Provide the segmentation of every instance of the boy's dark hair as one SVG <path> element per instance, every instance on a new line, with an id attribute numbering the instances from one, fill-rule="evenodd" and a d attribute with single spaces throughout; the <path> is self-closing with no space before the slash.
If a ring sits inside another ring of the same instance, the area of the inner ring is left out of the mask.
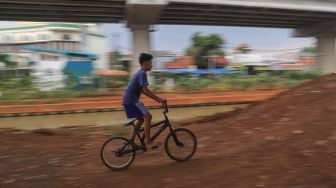
<path id="1" fill-rule="evenodd" d="M 145 53 L 141 53 L 139 57 L 139 62 L 141 66 L 143 63 L 144 62 L 150 60 L 154 59 L 152 58 L 154 57 L 150 54 Z"/>

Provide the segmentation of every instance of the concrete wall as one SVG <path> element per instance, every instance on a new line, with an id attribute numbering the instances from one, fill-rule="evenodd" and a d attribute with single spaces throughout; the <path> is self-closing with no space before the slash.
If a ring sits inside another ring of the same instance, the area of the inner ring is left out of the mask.
<path id="1" fill-rule="evenodd" d="M 93 36 L 88 35 L 87 37 L 86 35 L 86 43 L 84 49 L 86 52 L 96 54 L 97 56 L 97 60 L 93 61 L 94 65 L 94 69 L 109 69 L 108 50 L 108 43 L 107 38 L 105 38 Z"/>

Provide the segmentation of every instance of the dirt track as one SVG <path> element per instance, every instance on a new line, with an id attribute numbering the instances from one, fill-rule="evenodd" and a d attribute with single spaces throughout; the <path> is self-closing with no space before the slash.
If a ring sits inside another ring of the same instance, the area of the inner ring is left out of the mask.
<path id="1" fill-rule="evenodd" d="M 0 114 L 23 113 L 31 113 L 38 112 L 36 113 L 47 112 L 55 112 L 77 110 L 102 109 L 121 108 L 121 98 L 120 94 L 119 96 L 110 96 L 92 97 L 68 99 L 64 101 L 58 103 L 52 104 L 42 103 L 23 105 L 14 105 L 0 104 Z M 188 105 L 192 104 L 215 103 L 231 103 L 244 102 L 259 101 L 267 99 L 273 96 L 286 90 L 287 89 L 277 89 L 279 90 L 261 91 L 255 91 L 233 92 L 217 92 L 187 93 L 160 93 L 157 95 L 168 99 L 170 105 Z M 151 99 L 145 97 L 140 100 L 148 106 L 158 106 L 160 105 Z"/>
<path id="2" fill-rule="evenodd" d="M 294 187 L 329 188 L 336 187 L 336 74 L 325 76 L 281 94 L 264 102 L 251 106 L 246 109 L 225 114 L 221 114 L 198 121 L 181 125 L 191 130 L 197 135 L 199 143 L 198 151 L 192 160 L 182 163 L 177 163 L 170 160 L 161 149 L 155 152 L 142 154 L 136 157 L 135 161 L 129 169 L 119 172 L 110 171 L 101 164 L 99 157 L 99 149 L 104 140 L 109 137 L 107 128 L 99 127 L 82 127 L 64 128 L 51 131 L 26 132 L 1 129 L 0 168 L 0 187 L 168 187 L 241 187 L 245 188 L 256 187 Z"/>

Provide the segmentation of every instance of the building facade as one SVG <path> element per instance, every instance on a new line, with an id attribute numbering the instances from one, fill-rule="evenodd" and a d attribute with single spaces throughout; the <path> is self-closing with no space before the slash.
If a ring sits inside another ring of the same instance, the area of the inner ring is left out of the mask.
<path id="1" fill-rule="evenodd" d="M 15 61 L 21 64 L 25 64 L 25 62 L 34 61 L 61 61 L 60 57 L 52 54 L 44 53 L 35 54 L 31 51 L 23 49 L 22 47 L 27 46 L 37 48 L 42 48 L 56 50 L 91 53 L 96 55 L 98 57 L 94 62 L 94 69 L 109 69 L 107 53 L 108 51 L 107 37 L 103 33 L 99 31 L 97 24 L 83 23 L 44 22 L 17 22 L 14 26 L 0 27 L 0 53 L 10 54 Z"/>

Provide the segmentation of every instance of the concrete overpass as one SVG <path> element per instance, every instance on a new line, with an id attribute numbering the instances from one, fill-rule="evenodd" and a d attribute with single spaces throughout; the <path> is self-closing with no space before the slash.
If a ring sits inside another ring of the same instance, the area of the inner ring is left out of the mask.
<path id="1" fill-rule="evenodd" d="M 133 36 L 133 54 L 136 61 L 139 52 L 150 52 L 150 26 L 157 24 L 193 25 L 234 26 L 270 27 L 273 28 L 289 28 L 294 29 L 294 37 L 306 37 L 311 36 L 317 38 L 318 60 L 317 68 L 326 73 L 336 71 L 335 52 L 336 18 L 336 1 L 332 0 L 223 0 L 97 0 L 93 1 L 85 0 L 36 0 L 32 1 L 24 0 L 0 0 L 0 20 L 31 21 L 54 21 L 77 22 L 116 23 L 124 23 L 131 29 Z M 134 71 L 139 65 L 135 60 L 130 70 Z"/>

